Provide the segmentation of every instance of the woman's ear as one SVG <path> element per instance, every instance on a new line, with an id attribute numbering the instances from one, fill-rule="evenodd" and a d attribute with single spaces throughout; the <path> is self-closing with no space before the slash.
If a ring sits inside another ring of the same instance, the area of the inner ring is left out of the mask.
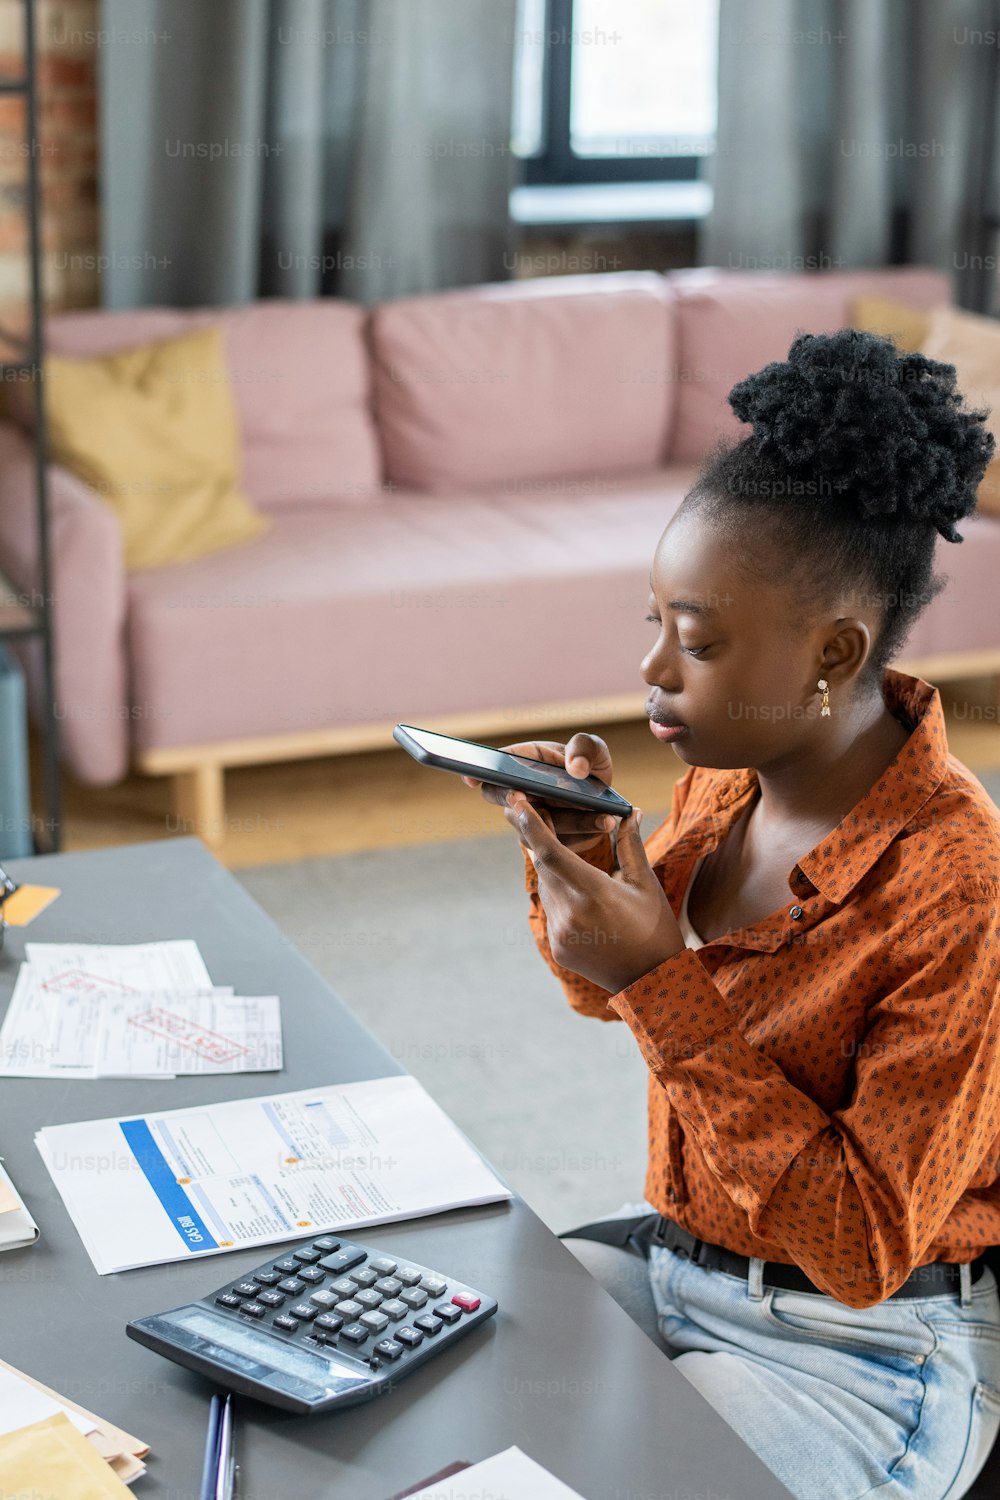
<path id="1" fill-rule="evenodd" d="M 836 620 L 824 644 L 821 659 L 822 674 L 830 683 L 842 686 L 856 678 L 864 666 L 871 652 L 873 641 L 869 626 L 862 620 L 856 617 L 847 617 Z"/>

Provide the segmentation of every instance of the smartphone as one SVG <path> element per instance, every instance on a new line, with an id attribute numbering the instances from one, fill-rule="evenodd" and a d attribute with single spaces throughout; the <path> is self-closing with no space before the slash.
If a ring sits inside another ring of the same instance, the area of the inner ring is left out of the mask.
<path id="1" fill-rule="evenodd" d="M 631 804 L 597 777 L 575 778 L 563 767 L 408 725 L 397 724 L 392 736 L 417 762 L 455 773 L 474 777 L 489 784 L 518 789 L 539 800 L 624 818 L 631 812 Z"/>

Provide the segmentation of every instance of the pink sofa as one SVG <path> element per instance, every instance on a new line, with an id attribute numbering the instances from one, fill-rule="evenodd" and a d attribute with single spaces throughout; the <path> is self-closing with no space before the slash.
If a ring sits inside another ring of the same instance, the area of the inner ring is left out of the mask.
<path id="1" fill-rule="evenodd" d="M 213 321 L 223 325 L 243 437 L 245 489 L 274 524 L 259 541 L 196 562 L 126 576 L 114 515 L 81 481 L 54 466 L 51 485 L 58 711 L 65 764 L 84 783 L 114 783 L 129 767 L 177 777 L 182 808 L 208 837 L 220 826 L 224 767 L 387 744 L 398 718 L 479 735 L 512 735 L 534 725 L 638 716 L 644 696 L 636 668 L 646 646 L 645 581 L 654 545 L 717 431 L 739 431 L 725 400 L 732 383 L 769 360 L 784 357 L 795 331 L 843 327 L 853 295 L 871 289 L 922 308 L 950 300 L 949 278 L 933 270 L 905 269 L 797 276 L 705 270 L 544 279 L 400 300 L 367 311 L 339 301 L 265 302 L 219 311 L 80 312 L 51 319 L 48 345 L 64 355 L 109 351 Z M 966 524 L 967 544 L 941 551 L 955 584 L 928 609 L 908 646 L 907 661 L 938 677 L 1000 667 L 994 593 L 1000 572 L 1000 523 L 985 518 Z M 30 438 L 10 422 L 0 424 L 0 569 L 25 590 L 33 581 Z"/>

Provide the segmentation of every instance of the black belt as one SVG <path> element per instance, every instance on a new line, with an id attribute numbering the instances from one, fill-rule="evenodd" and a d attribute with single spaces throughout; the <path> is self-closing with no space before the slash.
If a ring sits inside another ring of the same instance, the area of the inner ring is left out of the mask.
<path id="1" fill-rule="evenodd" d="M 750 1258 L 694 1237 L 674 1222 L 656 1213 L 642 1216 L 599 1221 L 566 1232 L 558 1237 L 587 1239 L 615 1246 L 646 1257 L 652 1245 L 666 1248 L 704 1268 L 718 1270 L 748 1280 Z M 916 1268 L 888 1300 L 930 1296 L 960 1290 L 960 1264 L 937 1261 Z M 799 1267 L 792 1264 L 764 1262 L 763 1283 L 769 1287 L 824 1295 Z M 971 1282 L 978 1281 L 986 1264 L 983 1257 L 971 1261 Z"/>

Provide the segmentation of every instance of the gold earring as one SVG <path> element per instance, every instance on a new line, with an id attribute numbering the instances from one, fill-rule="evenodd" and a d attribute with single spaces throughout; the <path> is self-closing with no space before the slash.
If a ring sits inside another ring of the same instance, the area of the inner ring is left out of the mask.
<path id="1" fill-rule="evenodd" d="M 818 686 L 823 695 L 820 710 L 821 716 L 831 716 L 830 702 L 829 698 L 828 683 L 826 679 L 819 679 Z"/>

